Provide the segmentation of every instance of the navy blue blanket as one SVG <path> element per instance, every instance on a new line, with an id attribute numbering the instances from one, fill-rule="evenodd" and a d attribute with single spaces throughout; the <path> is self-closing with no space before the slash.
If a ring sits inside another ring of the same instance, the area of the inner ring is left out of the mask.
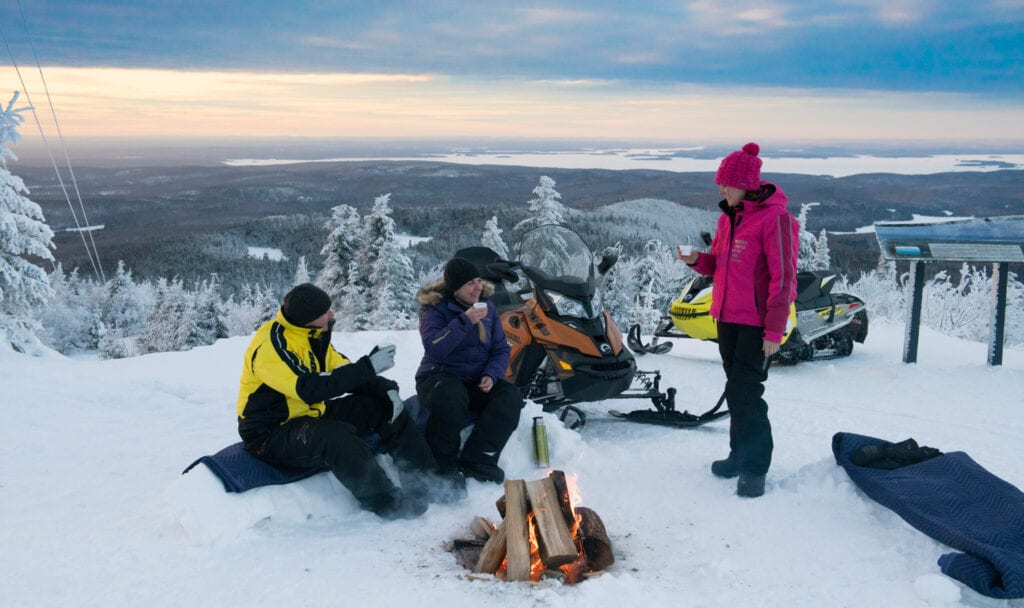
<path id="1" fill-rule="evenodd" d="M 308 469 L 275 466 L 258 459 L 243 448 L 240 442 L 229 446 L 212 455 L 204 456 L 196 460 L 185 469 L 182 474 L 187 473 L 200 463 L 204 464 L 222 481 L 227 492 L 244 492 L 258 487 L 291 483 L 328 470 L 326 466 Z M 422 431 L 425 427 L 430 411 L 421 406 L 417 397 L 414 395 L 404 401 L 405 408 L 412 417 L 414 422 Z M 381 452 L 380 438 L 376 433 L 363 438 L 375 453 Z M 476 415 L 471 413 L 467 425 L 475 421 Z"/>
<path id="2" fill-rule="evenodd" d="M 185 469 L 182 474 L 187 473 L 202 462 L 222 481 L 226 492 L 243 492 L 258 487 L 291 483 L 328 470 L 327 466 L 309 469 L 273 466 L 257 458 L 244 449 L 242 443 L 238 442 L 227 447 L 212 455 L 204 456 L 196 460 Z"/>
<path id="3" fill-rule="evenodd" d="M 946 553 L 937 560 L 942 572 L 986 596 L 1003 599 L 1024 598 L 1024 493 L 1014 486 L 988 472 L 963 452 L 950 452 L 926 461 L 891 470 L 860 467 L 851 463 L 851 455 L 864 446 L 889 444 L 881 439 L 848 433 L 837 433 L 833 438 L 832 447 L 837 463 L 844 467 L 852 480 L 871 498 L 894 511 L 910 524 L 934 539 L 963 553 Z"/>

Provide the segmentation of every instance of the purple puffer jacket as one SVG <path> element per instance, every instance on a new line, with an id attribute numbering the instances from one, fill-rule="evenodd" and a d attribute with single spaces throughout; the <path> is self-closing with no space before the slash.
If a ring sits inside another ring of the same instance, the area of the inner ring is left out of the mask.
<path id="1" fill-rule="evenodd" d="M 719 205 L 724 211 L 719 218 L 710 253 L 701 253 L 692 268 L 700 274 L 714 276 L 711 315 L 719 321 L 765 328 L 763 338 L 780 344 L 786 329 L 790 306 L 796 295 L 796 271 L 799 241 L 799 224 L 786 209 L 787 198 L 784 193 L 772 184 L 763 181 L 760 185 L 771 193 L 761 201 L 745 201 L 738 209 L 729 208 L 723 200 Z"/>
<path id="2" fill-rule="evenodd" d="M 497 380 L 505 377 L 509 364 L 510 348 L 495 307 L 491 302 L 487 302 L 489 314 L 481 320 L 484 330 L 485 340 L 481 340 L 479 328 L 469 323 L 464 314 L 464 308 L 441 292 L 442 281 L 421 288 L 417 298 L 422 305 L 419 321 L 420 333 L 424 348 L 424 355 L 415 376 L 417 380 L 425 376 L 441 372 L 453 374 L 464 382 L 476 383 L 485 375 Z M 485 282 L 485 295 L 492 291 Z"/>

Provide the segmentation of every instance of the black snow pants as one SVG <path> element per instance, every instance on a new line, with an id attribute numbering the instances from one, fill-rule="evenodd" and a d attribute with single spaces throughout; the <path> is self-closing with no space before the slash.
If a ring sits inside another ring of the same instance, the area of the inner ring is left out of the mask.
<path id="1" fill-rule="evenodd" d="M 475 383 L 464 383 L 454 375 L 442 373 L 422 377 L 417 383 L 417 391 L 420 401 L 430 412 L 425 432 L 426 439 L 441 472 L 453 470 L 463 465 L 481 464 L 496 467 L 500 454 L 509 438 L 517 427 L 522 406 L 522 395 L 514 385 L 502 379 L 495 380 L 492 389 L 486 393 L 480 390 Z M 471 411 L 479 414 L 472 431 L 460 451 L 462 429 L 466 426 Z"/>
<path id="2" fill-rule="evenodd" d="M 763 350 L 763 328 L 724 322 L 718 322 L 718 343 L 726 378 L 726 398 L 730 413 L 730 459 L 736 460 L 738 472 L 764 476 L 770 468 L 773 445 L 771 426 L 767 415 L 768 407 L 762 397 L 767 376 L 767 368 Z"/>
<path id="3" fill-rule="evenodd" d="M 392 456 L 403 485 L 423 485 L 417 478 L 420 473 L 434 471 L 436 464 L 424 439 L 407 412 L 403 412 L 391 423 L 392 403 L 379 396 L 347 395 L 327 402 L 326 414 L 320 418 L 304 417 L 293 419 L 273 430 L 255 452 L 258 457 L 273 464 L 309 468 L 326 464 L 341 483 L 350 490 L 363 508 L 379 513 L 392 505 L 398 496 L 399 491 L 376 460 L 364 437 L 375 431 L 380 435 L 382 448 Z"/>

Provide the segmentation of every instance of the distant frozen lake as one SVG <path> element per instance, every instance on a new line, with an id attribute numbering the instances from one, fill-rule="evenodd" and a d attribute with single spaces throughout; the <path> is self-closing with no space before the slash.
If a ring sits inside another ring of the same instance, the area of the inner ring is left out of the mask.
<path id="1" fill-rule="evenodd" d="M 265 166 L 314 162 L 373 161 L 435 161 L 474 165 L 524 166 L 546 168 L 627 170 L 632 169 L 649 169 L 679 172 L 711 172 L 717 170 L 719 159 L 685 155 L 677 149 L 627 149 L 595 150 L 542 153 L 522 152 L 491 154 L 453 152 L 446 154 L 396 157 L 322 158 L 285 159 L 249 158 L 225 160 L 225 164 L 233 166 Z M 898 157 L 863 155 L 820 157 L 778 156 L 764 155 L 764 171 L 772 173 L 790 173 L 839 177 L 869 173 L 890 173 L 912 175 L 960 171 L 992 171 L 1000 169 L 1024 169 L 1024 154 L 994 154 L 973 153 L 964 155 L 944 154 Z"/>
<path id="2" fill-rule="evenodd" d="M 281 249 L 276 248 L 262 247 L 248 246 L 248 256 L 253 258 L 262 259 L 264 258 L 275 261 L 280 261 L 286 259 Z"/>

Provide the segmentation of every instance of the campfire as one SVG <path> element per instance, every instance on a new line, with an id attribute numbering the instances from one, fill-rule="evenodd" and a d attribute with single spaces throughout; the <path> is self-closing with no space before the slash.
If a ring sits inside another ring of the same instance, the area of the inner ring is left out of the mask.
<path id="1" fill-rule="evenodd" d="M 521 581 L 560 580 L 567 584 L 574 584 L 601 573 L 614 562 L 611 545 L 602 521 L 593 510 L 573 504 L 565 474 L 561 471 L 552 471 L 547 477 L 533 481 L 506 480 L 504 484 L 505 494 L 495 503 L 502 521 L 497 525 L 485 517 L 477 516 L 470 526 L 473 538 L 452 540 L 447 547 L 464 567 L 478 574 L 492 574 L 502 580 Z"/>

